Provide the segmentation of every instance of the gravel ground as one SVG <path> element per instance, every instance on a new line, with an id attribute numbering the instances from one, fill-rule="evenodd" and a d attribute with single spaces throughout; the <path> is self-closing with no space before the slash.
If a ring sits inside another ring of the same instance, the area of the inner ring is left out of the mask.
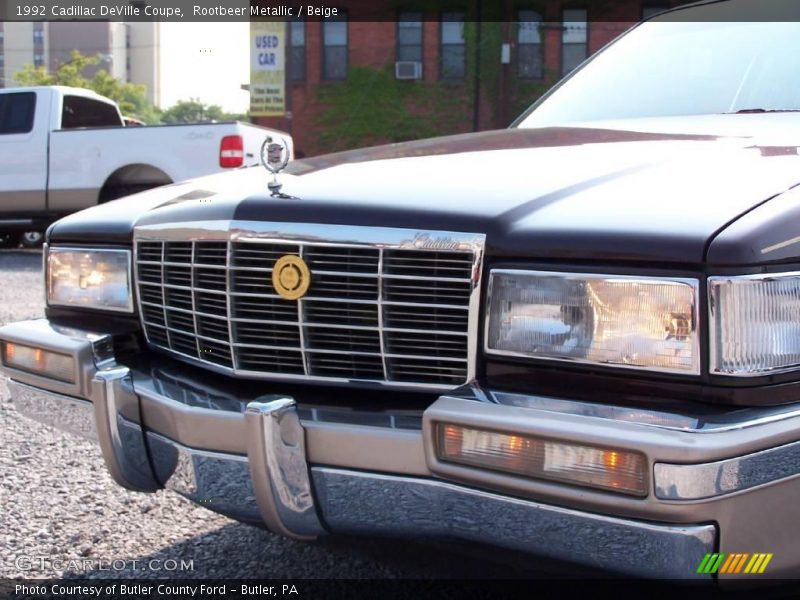
<path id="1" fill-rule="evenodd" d="M 0 578 L 87 577 L 161 577 L 238 578 L 242 577 L 275 578 L 538 578 L 576 572 L 567 565 L 471 545 L 354 538 L 328 538 L 313 544 L 295 542 L 237 522 L 198 507 L 169 490 L 150 494 L 131 493 L 116 485 L 107 474 L 98 448 L 90 441 L 37 424 L 20 416 L 9 400 L 4 377 L 0 380 Z M 40 253 L 28 251 L 0 251 L 0 324 L 43 315 Z M 169 571 L 182 561 L 191 561 L 192 569 Z M 74 560 L 102 560 L 101 564 L 87 562 L 76 570 Z"/>

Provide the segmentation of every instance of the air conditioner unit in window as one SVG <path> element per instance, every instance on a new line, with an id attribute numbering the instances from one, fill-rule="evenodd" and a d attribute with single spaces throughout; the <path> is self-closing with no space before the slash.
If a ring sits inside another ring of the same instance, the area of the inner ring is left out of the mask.
<path id="1" fill-rule="evenodd" d="M 396 79 L 422 79 L 422 63 L 417 61 L 397 61 L 395 64 L 395 71 Z"/>

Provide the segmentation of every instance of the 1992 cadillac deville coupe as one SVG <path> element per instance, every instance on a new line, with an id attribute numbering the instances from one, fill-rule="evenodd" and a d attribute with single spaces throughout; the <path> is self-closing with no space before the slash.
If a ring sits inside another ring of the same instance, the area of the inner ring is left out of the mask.
<path id="1" fill-rule="evenodd" d="M 223 514 L 306 540 L 329 532 L 452 537 L 505 546 L 640 576 L 731 580 L 800 575 L 800 112 L 800 24 L 724 18 L 750 2 L 732 0 L 693 6 L 639 26 L 608 47 L 535 105 L 509 129 L 386 146 L 295 161 L 273 182 L 265 169 L 253 168 L 156 189 L 65 218 L 50 228 L 45 254 L 46 318 L 0 328 L 3 367 L 17 409 L 48 424 L 96 436 L 113 478 L 127 488 L 144 491 L 168 487 Z M 274 141 L 264 162 L 272 169 L 286 151 Z"/>

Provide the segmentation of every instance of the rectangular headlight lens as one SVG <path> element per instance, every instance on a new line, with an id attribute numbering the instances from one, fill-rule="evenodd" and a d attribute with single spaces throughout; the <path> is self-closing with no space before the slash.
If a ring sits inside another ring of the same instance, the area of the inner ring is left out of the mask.
<path id="1" fill-rule="evenodd" d="M 130 279 L 131 263 L 130 252 L 126 250 L 87 250 L 52 248 L 48 249 L 47 282 L 48 304 L 55 305 L 89 308 L 123 312 L 133 312 Z"/>
<path id="2" fill-rule="evenodd" d="M 710 312 L 711 361 L 710 368 L 712 373 L 739 376 L 746 376 L 791 370 L 800 367 L 800 273 L 787 273 L 732 277 L 710 277 L 708 281 Z"/>
<path id="3" fill-rule="evenodd" d="M 595 447 L 566 441 L 548 440 L 525 435 L 482 430 L 449 424 L 438 423 L 437 455 L 443 460 L 535 478 L 557 481 L 639 496 L 646 496 L 646 460 L 643 454 L 626 450 Z"/>
<path id="4" fill-rule="evenodd" d="M 67 382 L 74 383 L 75 360 L 70 356 L 41 349 L 9 342 L 3 342 L 2 362 L 7 366 L 40 375 Z"/>
<path id="5" fill-rule="evenodd" d="M 697 280 L 529 271 L 496 270 L 491 272 L 486 347 L 489 353 L 600 364 L 612 366 L 637 367 L 676 373 L 699 374 L 699 355 L 697 331 Z"/>

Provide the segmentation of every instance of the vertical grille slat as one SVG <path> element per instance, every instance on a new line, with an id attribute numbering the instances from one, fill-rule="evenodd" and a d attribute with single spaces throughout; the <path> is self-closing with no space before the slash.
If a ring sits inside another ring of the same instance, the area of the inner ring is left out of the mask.
<path id="1" fill-rule="evenodd" d="M 229 240 L 176 241 L 173 236 L 164 240 L 138 240 L 136 246 L 136 273 L 141 320 L 149 344 L 249 377 L 287 376 L 294 378 L 378 381 L 400 385 L 451 387 L 468 382 L 471 370 L 472 301 L 478 281 L 474 269 L 479 262 L 475 245 L 453 251 L 329 242 L 249 239 L 239 236 Z M 299 300 L 288 301 L 278 296 L 272 284 L 272 271 L 277 260 L 286 255 L 300 256 L 312 271 L 309 292 Z"/>

